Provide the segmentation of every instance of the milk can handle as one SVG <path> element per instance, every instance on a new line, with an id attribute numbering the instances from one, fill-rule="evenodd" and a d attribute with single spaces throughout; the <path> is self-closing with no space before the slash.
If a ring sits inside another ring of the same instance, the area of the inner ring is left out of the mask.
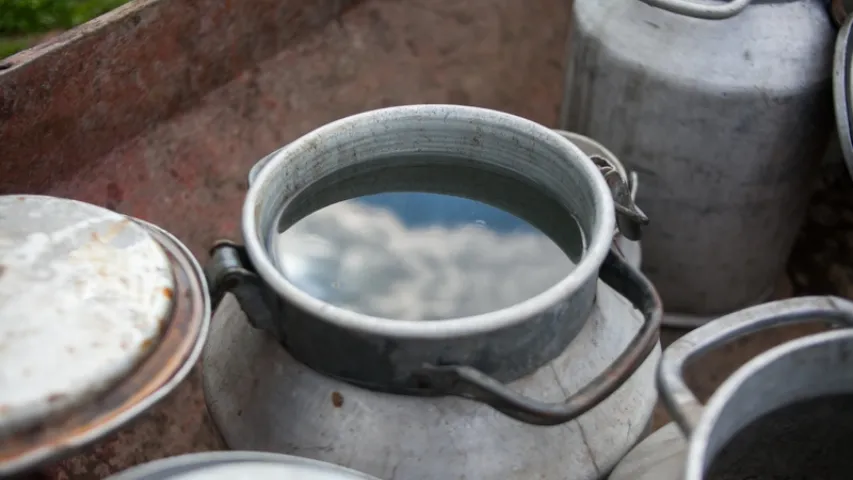
<path id="1" fill-rule="evenodd" d="M 686 0 L 640 0 L 648 5 L 682 15 L 700 19 L 713 20 L 718 20 L 733 17 L 745 9 L 752 0 L 731 0 L 725 3 L 706 3 L 706 1 Z"/>
<path id="2" fill-rule="evenodd" d="M 599 375 L 578 391 L 560 403 L 547 403 L 526 397 L 514 391 L 504 384 L 472 367 L 452 365 L 444 366 L 427 366 L 422 369 L 423 379 L 430 383 L 435 391 L 480 401 L 513 418 L 531 424 L 550 426 L 561 424 L 572 420 L 593 408 L 616 391 L 643 363 L 657 344 L 662 314 L 662 304 L 656 291 L 646 277 L 611 249 L 602 266 L 599 275 L 600 279 L 630 301 L 642 314 L 645 321 L 622 354 Z"/>
<path id="3" fill-rule="evenodd" d="M 662 355 L 657 374 L 658 389 L 665 406 L 687 437 L 698 425 L 704 407 L 685 383 L 683 376 L 684 366 L 689 360 L 706 351 L 722 345 L 750 333 L 785 324 L 825 321 L 853 327 L 853 302 L 836 297 L 826 296 L 810 296 L 776 301 L 752 307 L 724 316 L 688 333 L 670 345 Z"/>

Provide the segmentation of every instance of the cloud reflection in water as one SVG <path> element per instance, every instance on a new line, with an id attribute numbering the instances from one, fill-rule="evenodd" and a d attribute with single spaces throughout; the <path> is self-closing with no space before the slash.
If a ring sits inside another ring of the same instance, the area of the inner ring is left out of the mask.
<path id="1" fill-rule="evenodd" d="M 569 273 L 575 264 L 550 238 L 523 220 L 490 205 L 459 197 L 428 193 L 395 192 L 369 196 L 340 202 L 321 209 L 300 220 L 277 237 L 275 244 L 279 267 L 292 283 L 312 296 L 343 308 L 378 317 L 412 320 L 446 319 L 485 313 L 513 305 L 545 291 Z"/>

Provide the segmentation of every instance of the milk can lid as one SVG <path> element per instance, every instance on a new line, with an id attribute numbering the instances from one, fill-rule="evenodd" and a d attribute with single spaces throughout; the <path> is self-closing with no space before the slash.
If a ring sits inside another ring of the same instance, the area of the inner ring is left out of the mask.
<path id="1" fill-rule="evenodd" d="M 845 20 L 838 34 L 835 49 L 833 72 L 833 88 L 836 123 L 842 152 L 849 173 L 853 176 L 853 120 L 853 86 L 853 52 L 853 15 L 848 15 Z"/>
<path id="2" fill-rule="evenodd" d="M 158 341 L 170 316 L 175 282 L 169 258 L 144 227 L 124 216 L 96 206 L 76 201 L 43 196 L 0 196 L 0 438 L 35 426 L 47 418 L 78 406 L 117 383 L 131 371 Z"/>
<path id="3" fill-rule="evenodd" d="M 242 451 L 212 452 L 184 455 L 156 461 L 133 468 L 109 478 L 108 480 L 379 480 L 369 475 L 336 465 L 320 461 L 280 454 Z"/>

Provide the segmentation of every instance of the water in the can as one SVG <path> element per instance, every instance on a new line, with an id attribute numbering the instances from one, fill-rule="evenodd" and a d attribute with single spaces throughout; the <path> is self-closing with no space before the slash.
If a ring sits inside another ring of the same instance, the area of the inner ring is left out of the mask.
<path id="1" fill-rule="evenodd" d="M 409 166 L 340 173 L 306 188 L 280 215 L 279 227 L 270 240 L 270 249 L 281 272 L 293 284 L 308 294 L 331 304 L 363 314 L 400 320 L 438 320 L 482 314 L 509 307 L 546 291 L 569 274 L 584 251 L 584 237 L 577 222 L 567 209 L 532 185 L 506 173 L 471 167 L 424 165 L 412 160 Z"/>

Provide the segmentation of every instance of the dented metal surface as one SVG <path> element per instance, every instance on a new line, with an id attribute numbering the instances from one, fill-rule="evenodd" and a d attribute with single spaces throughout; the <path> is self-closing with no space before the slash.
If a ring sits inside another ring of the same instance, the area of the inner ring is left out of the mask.
<path id="1" fill-rule="evenodd" d="M 0 257 L 6 267 L 3 276 L 18 282 L 14 291 L 4 288 L 2 294 L 11 293 L 0 305 L 2 312 L 22 313 L 5 307 L 16 299 L 43 303 L 33 312 L 3 318 L 4 347 L 0 352 L 0 366 L 5 380 L 15 381 L 14 387 L 5 384 L 1 395 L 13 408 L 4 413 L 14 413 L 0 442 L 0 476 L 10 475 L 64 455 L 103 436 L 139 415 L 169 393 L 189 372 L 201 350 L 209 324 L 210 304 L 200 267 L 183 245 L 163 230 L 90 205 L 46 197 L 0 197 L 2 241 L 15 240 L 17 235 L 26 234 L 24 246 L 41 255 L 23 256 L 20 241 L 3 243 Z M 34 204 L 23 212 L 43 215 L 41 226 L 53 234 L 48 245 L 41 233 L 31 234 L 9 201 Z M 41 377 L 15 376 L 20 368 L 29 368 Z M 15 328 L 9 318 L 40 329 Z M 72 291 L 61 291 L 55 287 L 63 280 Z M 49 273 L 53 276 L 32 279 L 32 273 Z M 66 396 L 64 404 L 55 397 L 57 390 Z M 118 245 L 127 250 L 118 254 L 110 250 Z M 46 413 L 43 407 L 43 397 L 50 407 Z M 8 345 L 10 339 L 20 343 Z M 56 279 L 46 285 L 45 279 Z"/>

